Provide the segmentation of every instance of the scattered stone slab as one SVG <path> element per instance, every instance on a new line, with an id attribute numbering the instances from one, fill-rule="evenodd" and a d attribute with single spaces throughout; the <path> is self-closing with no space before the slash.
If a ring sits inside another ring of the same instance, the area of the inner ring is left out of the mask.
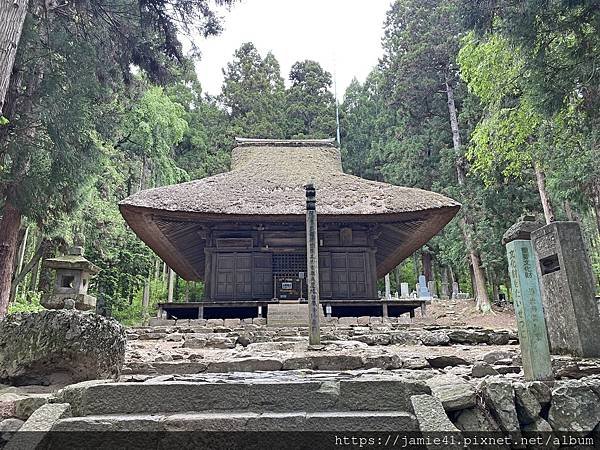
<path id="1" fill-rule="evenodd" d="M 157 332 L 149 331 L 151 332 L 146 332 L 138 335 L 138 339 L 141 340 L 158 340 L 165 339 L 167 335 L 167 333 L 163 332 Z"/>
<path id="2" fill-rule="evenodd" d="M 413 395 L 410 400 L 416 417 L 418 422 L 420 431 L 426 433 L 459 433 L 458 429 L 449 419 L 441 403 L 435 397 L 428 395 Z M 461 447 L 457 443 L 456 446 L 443 446 L 446 448 L 457 448 Z"/>
<path id="3" fill-rule="evenodd" d="M 534 381 L 530 381 L 524 383 L 526 389 L 534 395 L 536 399 L 542 407 L 549 405 L 551 401 L 552 396 L 550 384 L 554 384 L 551 382 Z"/>
<path id="4" fill-rule="evenodd" d="M 498 371 L 491 366 L 487 363 L 483 362 L 476 362 L 473 366 L 471 370 L 471 376 L 475 378 L 482 378 L 488 376 L 498 375 Z"/>
<path id="5" fill-rule="evenodd" d="M 57 421 L 71 415 L 71 409 L 69 404 L 65 403 L 55 403 L 53 404 L 47 404 L 42 406 L 35 411 L 20 428 L 18 433 L 14 434 L 4 448 L 6 450 L 21 450 L 27 448 L 38 448 L 46 438 L 49 432 Z"/>
<path id="6" fill-rule="evenodd" d="M 26 394 L 25 396 L 15 401 L 15 417 L 23 420 L 27 420 L 32 414 L 36 410 L 47 403 L 53 394 Z"/>
<path id="7" fill-rule="evenodd" d="M 430 388 L 434 397 L 440 401 L 446 411 L 455 411 L 470 408 L 476 406 L 476 394 L 473 386 L 457 376 L 448 375 L 444 376 L 432 377 L 425 382 Z"/>
<path id="8" fill-rule="evenodd" d="M 483 361 L 489 364 L 496 364 L 502 360 L 509 360 L 508 364 L 512 364 L 512 360 L 514 353 L 503 350 L 496 350 L 486 353 L 482 358 Z"/>
<path id="9" fill-rule="evenodd" d="M 420 339 L 423 345 L 428 346 L 445 346 L 450 344 L 450 339 L 447 333 L 442 331 L 425 331 L 420 335 Z"/>
<path id="10" fill-rule="evenodd" d="M 207 372 L 243 372 L 266 371 L 278 371 L 282 369 L 283 365 L 282 361 L 277 359 L 263 358 L 241 358 L 236 360 L 224 361 L 215 361 L 208 363 Z"/>
<path id="11" fill-rule="evenodd" d="M 184 339 L 184 335 L 181 333 L 170 333 L 172 334 L 167 334 L 165 338 L 165 341 L 172 342 L 179 342 L 183 340 Z"/>
<path id="12" fill-rule="evenodd" d="M 511 341 L 511 337 L 509 333 L 508 332 L 504 332 L 496 331 L 498 332 L 493 332 L 489 334 L 489 339 L 488 344 L 493 345 L 507 345 Z"/>
<path id="13" fill-rule="evenodd" d="M 364 365 L 365 369 L 374 368 L 379 368 L 389 370 L 393 370 L 398 369 L 402 367 L 403 363 L 402 359 L 397 355 L 392 354 L 390 355 L 371 355 L 365 356 L 364 361 Z"/>
<path id="14" fill-rule="evenodd" d="M 487 411 L 479 405 L 475 407 L 459 411 L 453 423 L 462 431 L 471 432 L 497 432 L 501 429 Z"/>
<path id="15" fill-rule="evenodd" d="M 495 370 L 500 374 L 517 374 L 521 372 L 521 367 L 517 366 L 507 365 L 497 365 L 493 366 L 494 371 Z"/>
<path id="16" fill-rule="evenodd" d="M 589 385 L 579 380 L 570 380 L 555 388 L 552 392 L 551 406 L 549 411 L 548 420 L 553 429 L 560 432 L 582 432 L 589 433 L 597 426 L 600 421 L 600 398 Z"/>
<path id="17" fill-rule="evenodd" d="M 486 332 L 473 330 L 463 330 L 457 329 L 455 330 L 449 330 L 448 333 L 449 338 L 452 343 L 463 344 L 468 344 L 489 343 L 489 336 Z"/>
<path id="18" fill-rule="evenodd" d="M 283 360 L 282 370 L 291 370 L 310 369 L 314 369 L 314 360 L 309 357 L 290 357 Z"/>
<path id="19" fill-rule="evenodd" d="M 509 380 L 499 379 L 486 379 L 482 384 L 482 393 L 486 405 L 503 431 L 510 432 L 515 432 L 519 431 L 519 425 L 515 405 L 515 395 L 513 387 Z"/>
<path id="20" fill-rule="evenodd" d="M 365 334 L 363 335 L 355 336 L 354 339 L 360 342 L 363 342 L 370 346 L 377 345 L 389 345 L 391 341 L 391 338 L 389 334 Z"/>
<path id="21" fill-rule="evenodd" d="M 24 423 L 24 421 L 20 419 L 14 418 L 8 418 L 0 421 L 0 435 L 3 440 L 9 440 L 12 434 L 20 429 Z"/>
<path id="22" fill-rule="evenodd" d="M 416 370 L 423 369 L 427 369 L 431 368 L 430 364 L 427 359 L 426 359 L 422 357 L 412 357 L 414 358 L 409 358 L 404 360 L 403 363 L 403 368 L 408 369 Z"/>
<path id="23" fill-rule="evenodd" d="M 308 356 L 312 362 L 312 368 L 316 370 L 328 370 L 335 371 L 360 369 L 363 365 L 362 357 L 358 356 L 341 354 L 334 354 L 332 355 L 326 355 Z"/>
<path id="24" fill-rule="evenodd" d="M 398 345 L 416 345 L 420 342 L 419 339 L 419 335 L 415 333 L 411 332 L 407 330 L 398 330 L 390 333 L 390 340 L 391 344 Z"/>
<path id="25" fill-rule="evenodd" d="M 532 391 L 523 383 L 514 383 L 513 387 L 515 394 L 515 399 L 517 415 L 519 421 L 522 425 L 526 425 L 535 422 L 539 417 L 541 410 L 541 405 Z"/>
<path id="26" fill-rule="evenodd" d="M 387 410 L 412 412 L 412 406 L 410 402 L 410 397 L 414 395 L 426 394 L 431 395 L 431 390 L 425 383 L 418 381 L 405 379 L 385 380 L 340 380 L 339 385 L 339 394 L 341 404 L 347 408 L 353 410 L 383 411 Z"/>
<path id="27" fill-rule="evenodd" d="M 469 363 L 463 358 L 459 357 L 455 355 L 440 355 L 438 356 L 425 357 L 431 367 L 436 368 L 442 368 L 450 366 L 465 365 Z"/>

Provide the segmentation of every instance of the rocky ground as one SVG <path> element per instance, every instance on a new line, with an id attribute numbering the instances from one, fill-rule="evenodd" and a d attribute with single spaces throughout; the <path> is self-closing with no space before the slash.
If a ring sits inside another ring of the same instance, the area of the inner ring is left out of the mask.
<path id="1" fill-rule="evenodd" d="M 600 360 L 553 356 L 552 362 L 555 378 L 553 382 L 526 382 L 523 378 L 520 350 L 511 310 L 501 310 L 471 325 L 472 302 L 448 301 L 431 304 L 425 317 L 417 317 L 410 323 L 404 318 L 388 320 L 367 317 L 326 320 L 322 328 L 322 346 L 308 346 L 307 328 L 274 328 L 266 326 L 264 319 L 246 320 L 210 320 L 154 321 L 154 326 L 129 328 L 123 369 L 114 390 L 94 392 L 94 385 L 73 385 L 57 393 L 61 385 L 6 387 L 0 388 L 0 433 L 9 433 L 19 428 L 32 413 L 48 402 L 69 402 L 76 412 L 81 396 L 67 393 L 90 389 L 88 399 L 98 396 L 100 404 L 104 405 L 106 395 L 112 395 L 118 405 L 121 389 L 144 396 L 144 386 L 161 388 L 174 403 L 171 411 L 187 411 L 187 406 L 175 404 L 182 384 L 196 387 L 221 385 L 274 386 L 274 395 L 281 383 L 303 389 L 315 383 L 323 383 L 336 405 L 352 409 L 340 388 L 354 382 L 387 383 L 390 389 L 410 385 L 412 405 L 396 412 L 415 426 L 420 426 L 432 419 L 434 423 L 446 423 L 450 430 L 473 431 L 577 431 L 586 434 L 600 431 Z M 60 418 L 61 427 L 103 426 L 110 422 L 103 415 L 96 419 Z M 341 420 L 360 419 L 362 413 L 324 412 L 289 411 L 291 418 L 304 414 L 303 423 L 310 423 L 311 414 L 331 414 Z M 373 408 L 389 409 L 386 388 L 377 393 Z M 244 424 L 261 419 L 263 412 L 248 409 L 237 413 L 245 417 Z M 223 417 L 202 415 L 201 420 L 224 425 L 229 413 L 221 413 Z M 140 413 L 147 407 L 164 408 L 163 397 L 157 404 L 145 403 L 139 405 Z M 180 419 L 202 427 L 197 416 Z M 59 408 L 61 418 L 69 411 Z M 100 409 L 98 414 L 114 414 Z M 115 428 L 124 425 L 115 421 Z"/>

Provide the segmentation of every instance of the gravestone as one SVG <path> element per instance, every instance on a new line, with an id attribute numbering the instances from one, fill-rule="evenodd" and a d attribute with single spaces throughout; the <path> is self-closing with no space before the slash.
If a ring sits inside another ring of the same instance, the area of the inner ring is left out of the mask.
<path id="1" fill-rule="evenodd" d="M 459 293 L 459 286 L 458 282 L 454 281 L 452 284 L 452 299 L 456 299 Z"/>
<path id="2" fill-rule="evenodd" d="M 410 295 L 409 288 L 409 284 L 404 282 L 403 281 L 400 285 L 401 290 L 400 295 L 403 298 L 408 298 Z"/>
<path id="3" fill-rule="evenodd" d="M 385 281 L 385 299 L 387 300 L 391 299 L 391 290 L 390 275 L 386 273 L 384 283 Z"/>
<path id="4" fill-rule="evenodd" d="M 420 275 L 419 278 L 419 282 L 417 286 L 419 299 L 420 298 L 431 298 L 431 294 L 428 288 L 427 287 L 427 283 L 426 279 L 424 275 Z"/>
<path id="5" fill-rule="evenodd" d="M 583 357 L 600 357 L 600 319 L 595 299 L 595 290 L 593 274 L 590 262 L 578 222 L 554 222 L 533 232 L 531 236 L 537 259 L 537 270 L 541 283 L 543 304 L 552 354 L 565 354 Z"/>
<path id="6" fill-rule="evenodd" d="M 510 228 L 503 237 L 503 242 L 506 246 L 512 294 L 513 298 L 523 365 L 524 377 L 528 380 L 549 380 L 553 378 L 549 346 L 539 281 L 535 266 L 535 256 L 530 238 L 530 232 L 541 225 L 531 220 L 522 220 Z"/>
<path id="7" fill-rule="evenodd" d="M 441 287 L 441 299 L 447 300 L 449 297 L 449 287 L 448 282 L 444 281 L 443 280 Z"/>
<path id="8" fill-rule="evenodd" d="M 435 281 L 429 281 L 427 284 L 427 286 L 431 296 L 437 296 L 437 292 L 436 285 Z"/>

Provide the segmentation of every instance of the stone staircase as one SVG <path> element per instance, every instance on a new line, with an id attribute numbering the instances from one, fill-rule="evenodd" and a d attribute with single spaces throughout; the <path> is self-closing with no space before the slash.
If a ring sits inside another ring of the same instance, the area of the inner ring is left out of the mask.
<path id="1" fill-rule="evenodd" d="M 53 424 L 52 431 L 84 432 L 95 431 L 109 432 L 116 431 L 156 432 L 173 431 L 350 431 L 354 430 L 369 431 L 419 430 L 411 402 L 411 396 L 431 393 L 430 389 L 424 383 L 407 378 L 378 376 L 348 377 L 320 372 L 311 377 L 301 375 L 278 379 L 256 375 L 249 378 L 222 375 L 210 381 L 195 381 L 192 375 L 186 381 L 108 382 L 85 382 L 69 386 L 60 392 L 55 403 L 70 403 L 72 417 L 60 419 Z"/>
<path id="2" fill-rule="evenodd" d="M 308 327 L 308 303 L 300 303 L 296 301 L 290 302 L 281 301 L 281 303 L 269 305 L 267 317 L 267 327 Z M 321 321 L 324 321 L 324 316 L 322 308 L 319 308 Z"/>

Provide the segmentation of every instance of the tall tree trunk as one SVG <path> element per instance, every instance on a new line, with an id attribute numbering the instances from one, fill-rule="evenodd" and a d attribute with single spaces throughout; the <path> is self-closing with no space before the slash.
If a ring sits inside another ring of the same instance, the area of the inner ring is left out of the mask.
<path id="1" fill-rule="evenodd" d="M 51 244 L 46 240 L 42 240 L 38 246 L 29 262 L 16 274 L 12 282 L 14 286 L 17 286 L 24 281 L 28 273 L 38 267 L 45 248 Z"/>
<path id="2" fill-rule="evenodd" d="M 413 256 L 414 270 L 416 283 L 418 283 L 419 275 L 420 275 L 419 260 L 417 253 L 416 252 L 412 254 L 414 255 Z"/>
<path id="3" fill-rule="evenodd" d="M 168 271 L 168 289 L 167 287 L 168 295 L 167 300 L 168 304 L 173 302 L 174 292 L 175 273 L 173 270 L 169 268 Z"/>
<path id="4" fill-rule="evenodd" d="M 149 275 L 145 282 L 143 287 L 142 304 L 142 312 L 143 316 L 142 320 L 144 325 L 147 325 L 149 314 L 149 310 L 150 288 L 150 277 Z"/>
<path id="5" fill-rule="evenodd" d="M 432 281 L 433 279 L 432 257 L 430 253 L 425 249 L 423 249 L 421 255 L 422 253 L 422 259 L 421 257 L 423 268 L 423 273 L 426 279 L 426 281 Z"/>
<path id="6" fill-rule="evenodd" d="M 41 265 L 41 269 L 39 274 L 39 278 L 38 285 L 36 290 L 43 293 L 47 293 L 50 291 L 53 278 L 53 275 L 51 270 L 44 266 L 43 261 L 47 259 L 55 256 L 56 251 L 59 246 L 57 242 L 51 240 L 44 248 L 40 259 L 42 264 Z"/>
<path id="7" fill-rule="evenodd" d="M 29 226 L 27 226 L 24 231 L 23 236 L 19 245 L 19 249 L 17 255 L 14 274 L 13 275 L 13 279 L 11 285 L 11 290 L 9 303 L 13 303 L 18 293 L 18 287 L 23 278 L 27 275 L 28 272 L 26 272 L 21 276 L 25 254 L 26 249 L 28 241 L 29 233 Z"/>
<path id="8" fill-rule="evenodd" d="M 9 85 L 16 54 L 22 31 L 28 4 L 27 0 L 2 0 L 0 3 L 0 115 L 2 115 L 4 102 Z"/>
<path id="9" fill-rule="evenodd" d="M 190 283 L 189 281 L 185 281 L 184 299 L 182 300 L 186 303 L 190 301 Z"/>
<path id="10" fill-rule="evenodd" d="M 160 265 L 162 261 L 161 262 L 160 258 L 156 257 L 155 261 L 154 276 L 154 280 L 158 280 L 160 275 Z"/>
<path id="11" fill-rule="evenodd" d="M 494 281 L 492 285 L 493 290 L 493 294 L 494 302 L 498 304 L 500 303 L 499 286 L 495 280 Z"/>
<path id="12" fill-rule="evenodd" d="M 4 317 L 7 313 L 9 304 L 11 289 L 11 282 L 13 274 L 14 261 L 17 249 L 17 244 L 22 218 L 21 212 L 8 200 L 4 204 L 2 212 L 2 217 L 0 220 L 0 317 Z"/>
<path id="13" fill-rule="evenodd" d="M 538 163 L 534 161 L 533 166 L 536 177 L 537 184 L 538 190 L 544 213 L 545 220 L 547 225 L 548 224 L 555 221 L 555 216 L 553 208 L 546 188 L 545 181 L 545 175 L 543 171 L 540 167 Z"/>
<path id="14" fill-rule="evenodd" d="M 593 206 L 594 215 L 595 215 L 597 230 L 600 235 L 600 178 L 593 186 L 591 196 L 591 202 Z"/>
<path id="15" fill-rule="evenodd" d="M 34 293 L 37 289 L 37 284 L 39 271 L 41 263 L 40 259 L 33 265 L 30 276 L 29 283 L 29 291 Z"/>
<path id="16" fill-rule="evenodd" d="M 474 228 L 473 224 L 465 218 L 468 217 L 463 211 L 463 218 L 460 222 L 471 262 L 473 268 L 475 281 L 477 285 L 476 298 L 476 308 L 482 312 L 486 313 L 491 311 L 491 304 L 485 286 L 485 275 L 481 264 L 481 260 L 479 252 L 475 246 L 473 238 Z M 453 89 L 449 78 L 447 77 L 445 82 L 445 86 L 447 95 L 447 102 L 452 133 L 454 150 L 456 155 L 455 164 L 459 186 L 464 190 L 466 178 L 466 173 L 463 162 L 464 158 L 461 147 L 461 142 L 457 111 L 455 102 Z"/>

